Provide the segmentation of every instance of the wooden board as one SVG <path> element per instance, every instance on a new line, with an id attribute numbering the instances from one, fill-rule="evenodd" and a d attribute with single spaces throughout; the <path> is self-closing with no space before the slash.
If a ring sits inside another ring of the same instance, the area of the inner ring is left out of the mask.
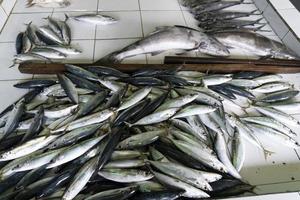
<path id="1" fill-rule="evenodd" d="M 194 70 L 203 72 L 222 73 L 230 73 L 244 71 L 253 71 L 271 73 L 300 73 L 300 67 L 290 66 L 266 65 L 244 64 L 184 64 L 180 65 L 176 64 L 118 64 L 116 65 L 111 65 L 111 67 L 127 72 L 138 70 L 144 68 L 161 69 L 165 69 L 175 67 L 182 66 L 182 69 L 187 70 Z M 21 73 L 32 74 L 55 74 L 64 72 L 65 70 L 64 64 L 59 64 L 53 63 L 49 64 L 39 63 L 25 63 L 19 65 L 19 69 Z M 90 66 L 96 66 L 92 64 L 75 64 L 83 67 Z"/>
<path id="2" fill-rule="evenodd" d="M 217 58 L 194 57 L 186 57 L 170 56 L 166 56 L 163 63 L 168 64 L 204 64 L 202 63 L 211 64 L 216 64 L 214 63 L 223 64 L 246 64 L 265 65 L 270 65 L 285 66 L 289 66 L 300 67 L 300 60 L 263 60 L 237 59 Z"/>

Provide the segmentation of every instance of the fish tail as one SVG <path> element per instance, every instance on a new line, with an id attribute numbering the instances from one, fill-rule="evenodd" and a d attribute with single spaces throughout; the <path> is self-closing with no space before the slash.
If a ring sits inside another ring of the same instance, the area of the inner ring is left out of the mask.
<path id="1" fill-rule="evenodd" d="M 250 12 L 251 15 L 262 15 L 263 13 L 263 11 L 258 10 L 260 9 L 256 9 Z"/>
<path id="2" fill-rule="evenodd" d="M 26 5 L 27 9 L 29 7 L 31 7 L 36 3 L 32 2 L 35 0 L 28 0 L 27 4 Z"/>
<path id="3" fill-rule="evenodd" d="M 126 126 L 127 125 L 130 129 L 130 127 L 134 126 L 134 125 L 128 122 L 124 122 Z"/>
<path id="4" fill-rule="evenodd" d="M 263 24 L 263 25 L 267 23 L 260 22 L 265 18 L 262 17 L 256 20 L 255 21 L 256 24 Z"/>

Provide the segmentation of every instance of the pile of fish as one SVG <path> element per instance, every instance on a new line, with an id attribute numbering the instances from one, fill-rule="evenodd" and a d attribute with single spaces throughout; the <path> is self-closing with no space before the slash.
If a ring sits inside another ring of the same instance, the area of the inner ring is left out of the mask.
<path id="1" fill-rule="evenodd" d="M 261 30 L 267 23 L 261 23 L 263 17 L 256 20 L 245 20 L 247 17 L 255 15 L 262 15 L 258 10 L 254 10 L 250 12 L 245 12 L 231 11 L 223 10 L 228 8 L 242 4 L 252 4 L 252 2 L 248 3 L 244 2 L 244 0 L 233 1 L 211 0 L 207 1 L 197 0 L 182 0 L 182 5 L 188 8 L 193 15 L 195 19 L 199 21 L 199 27 L 205 32 L 214 32 L 228 30 L 234 30 L 239 29 L 255 31 L 263 31 Z"/>
<path id="2" fill-rule="evenodd" d="M 67 20 L 70 19 L 87 23 L 101 25 L 106 25 L 113 24 L 117 22 L 117 20 L 109 16 L 102 15 L 98 14 L 86 14 L 75 16 L 69 16 L 65 14 L 65 20 L 63 21 L 55 19 L 51 17 L 47 17 L 48 25 L 38 27 L 29 22 L 26 31 L 18 34 L 16 41 L 16 50 L 17 54 L 14 58 L 14 65 L 17 64 L 27 62 L 41 62 L 45 63 L 54 62 L 60 62 L 67 58 L 68 56 L 73 55 L 78 55 L 82 53 L 81 51 L 75 48 L 70 45 L 71 41 L 71 30 L 67 23 Z"/>
<path id="3" fill-rule="evenodd" d="M 255 15 L 262 15 L 257 9 L 250 12 L 229 11 L 224 9 L 232 7 L 241 4 L 252 4 L 252 2 L 248 3 L 244 2 L 244 0 L 233 1 L 217 0 L 182 0 L 181 2 L 183 6 L 187 7 L 193 15 L 195 19 L 199 21 L 200 30 L 206 33 L 210 33 L 211 37 L 214 37 L 229 49 L 235 49 L 246 53 L 250 55 L 255 55 L 261 58 L 288 59 L 300 59 L 296 54 L 281 43 L 257 33 L 266 31 L 261 29 L 267 24 L 265 23 L 261 23 L 263 17 L 256 20 L 250 20 L 245 18 Z"/>
<path id="4" fill-rule="evenodd" d="M 195 71 L 184 71 L 179 68 L 162 70 L 150 69 L 142 69 L 128 74 L 109 67 L 98 66 L 80 67 L 66 64 L 66 73 L 57 75 L 58 80 L 43 79 L 26 81 L 16 84 L 17 88 L 30 89 L 28 93 L 3 111 L 0 115 L 1 132 L 0 137 L 0 199 L 62 199 L 66 200 L 77 199 L 93 200 L 98 199 L 112 199 L 151 200 L 155 199 L 172 200 L 183 198 L 193 199 L 237 195 L 252 191 L 253 187 L 243 182 L 240 172 L 246 155 L 245 146 L 246 139 L 267 154 L 274 153 L 264 147 L 259 137 L 264 135 L 273 141 L 291 148 L 299 148 L 293 128 L 299 127 L 300 123 L 291 115 L 299 112 L 300 102 L 294 102 L 295 97 L 299 92 L 290 84 L 283 81 L 281 76 L 272 74 L 264 74 L 256 72 L 244 72 L 233 74 L 206 74 Z M 247 114 L 248 107 L 257 111 L 256 116 Z"/>
<path id="5" fill-rule="evenodd" d="M 45 62 L 60 61 L 64 59 L 69 55 L 77 55 L 82 52 L 70 46 L 71 38 L 71 32 L 70 28 L 66 22 L 67 20 L 63 21 L 57 20 L 51 17 L 47 17 L 48 25 L 38 27 L 31 23 L 28 24 L 25 32 L 19 33 L 16 40 L 16 49 L 17 55 L 15 55 L 14 62 L 16 64 L 26 62 Z"/>
<path id="6" fill-rule="evenodd" d="M 27 7 L 31 7 L 34 6 L 47 8 L 50 7 L 50 8 L 57 7 L 67 7 L 72 4 L 71 3 L 70 0 L 28 0 L 27 5 Z"/>

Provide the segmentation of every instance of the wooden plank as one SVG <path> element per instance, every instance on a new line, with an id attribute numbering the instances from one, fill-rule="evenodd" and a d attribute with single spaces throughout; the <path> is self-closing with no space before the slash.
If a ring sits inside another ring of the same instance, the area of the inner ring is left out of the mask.
<path id="1" fill-rule="evenodd" d="M 222 64 L 220 63 L 227 64 L 246 64 L 265 65 L 270 65 L 287 66 L 291 66 L 300 67 L 300 61 L 298 60 L 259 60 L 239 59 L 234 59 L 214 58 L 192 57 L 186 57 L 170 56 L 166 56 L 164 62 L 166 64 L 184 64 L 182 63 L 189 64 L 204 64 L 202 63 L 211 64 L 217 63 Z"/>
<path id="2" fill-rule="evenodd" d="M 271 73 L 300 73 L 300 67 L 287 66 L 285 67 L 274 65 L 265 65 L 243 64 L 183 64 L 181 69 L 190 70 L 194 70 L 204 72 L 208 72 L 206 71 L 217 73 L 230 73 L 244 71 L 253 71 Z M 19 64 L 19 69 L 21 73 L 32 74 L 52 74 L 61 73 L 65 71 L 64 65 L 62 64 L 50 63 L 52 64 L 35 63 Z M 127 72 L 138 70 L 144 68 L 161 69 L 165 69 L 180 66 L 177 64 L 154 64 L 156 65 L 148 64 L 118 64 L 116 65 L 112 65 L 112 67 Z M 93 66 L 93 64 L 78 64 L 76 65 L 84 67 L 89 66 Z"/>

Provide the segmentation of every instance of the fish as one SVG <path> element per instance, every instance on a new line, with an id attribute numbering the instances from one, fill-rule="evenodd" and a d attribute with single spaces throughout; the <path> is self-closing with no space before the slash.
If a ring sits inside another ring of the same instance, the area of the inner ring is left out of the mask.
<path id="1" fill-rule="evenodd" d="M 272 83 L 267 83 L 260 86 L 251 90 L 254 92 L 264 93 L 269 93 L 278 92 L 290 89 L 292 89 L 292 85 L 288 83 L 282 82 L 270 82 Z"/>
<path id="2" fill-rule="evenodd" d="M 94 158 L 92 159 L 83 165 L 75 175 L 68 187 L 65 191 L 62 197 L 63 200 L 71 200 L 77 196 L 77 195 L 83 188 L 88 182 L 88 181 L 92 176 L 96 170 L 98 162 L 98 158 Z"/>
<path id="3" fill-rule="evenodd" d="M 217 32 L 212 35 L 219 41 L 225 45 L 232 48 L 238 49 L 242 49 L 250 54 L 255 55 L 261 57 L 267 57 L 275 59 L 284 59 L 293 60 L 298 59 L 297 55 L 279 42 L 275 41 L 257 33 L 249 31 L 244 31 L 229 31 Z"/>
<path id="4" fill-rule="evenodd" d="M 206 114 L 215 111 L 216 109 L 215 107 L 204 105 L 190 105 L 192 106 L 188 106 L 181 110 L 172 117 L 172 119 L 180 118 L 185 117 L 197 115 Z"/>
<path id="5" fill-rule="evenodd" d="M 56 133 L 64 131 L 70 131 L 75 129 L 78 128 L 89 125 L 100 123 L 106 120 L 111 117 L 114 113 L 114 112 L 108 109 L 98 112 L 92 114 L 78 119 L 57 129 L 51 131 L 52 133 Z"/>
<path id="6" fill-rule="evenodd" d="M 44 124 L 44 110 L 41 106 L 37 113 L 33 119 L 33 121 L 30 126 L 26 132 L 26 133 L 22 139 L 20 143 L 23 143 L 31 139 L 41 131 L 42 127 Z"/>
<path id="7" fill-rule="evenodd" d="M 120 106 L 117 110 L 118 111 L 120 111 L 128 108 L 134 105 L 143 99 L 151 92 L 152 88 L 150 87 L 146 87 L 144 88 L 139 90 L 134 93 L 129 97 L 122 102 Z"/>
<path id="8" fill-rule="evenodd" d="M 79 100 L 78 98 L 78 94 L 73 83 L 72 83 L 70 79 L 63 75 L 59 74 L 57 75 L 59 82 L 64 90 L 65 92 L 74 104 L 78 104 Z"/>
<path id="9" fill-rule="evenodd" d="M 48 136 L 44 136 L 38 137 L 34 139 L 30 140 L 25 143 L 10 150 L 2 153 L 0 155 L 0 161 L 4 161 L 11 160 L 25 156 L 36 151 L 45 147 L 46 146 L 58 137 L 57 135 L 52 135 Z"/>
<path id="10" fill-rule="evenodd" d="M 245 159 L 246 154 L 245 149 L 245 144 L 241 135 L 235 127 L 234 132 L 234 133 L 232 141 L 232 163 L 234 167 L 235 167 L 238 172 L 240 172 L 243 166 Z"/>
<path id="11" fill-rule="evenodd" d="M 186 183 L 179 180 L 165 175 L 158 172 L 153 172 L 155 177 L 156 178 L 161 182 L 170 186 L 173 187 L 184 190 L 184 191 L 182 194 L 183 197 L 192 198 L 208 198 L 209 196 L 209 195 L 201 190 Z"/>
<path id="12" fill-rule="evenodd" d="M 114 18 L 113 17 L 99 14 L 84 14 L 82 15 L 74 16 L 70 16 L 66 15 L 67 19 L 69 19 L 67 18 L 73 19 L 77 21 L 83 22 L 96 25 L 109 25 L 117 23 L 119 21 Z"/>
<path id="13" fill-rule="evenodd" d="M 56 82 L 55 80 L 48 80 L 44 79 L 42 80 L 36 79 L 32 79 L 34 80 L 30 80 L 18 83 L 14 85 L 14 87 L 19 88 L 25 89 L 38 88 L 48 87 L 53 85 L 57 83 Z"/>
<path id="14" fill-rule="evenodd" d="M 212 188 L 202 175 L 202 174 L 193 169 L 185 167 L 184 166 L 169 162 L 168 162 L 149 161 L 153 166 L 161 171 L 167 175 L 172 176 L 170 177 L 176 178 L 193 186 L 207 191 L 212 191 Z"/>
<path id="15" fill-rule="evenodd" d="M 51 168 L 62 165 L 63 164 L 73 160 L 81 156 L 82 155 L 98 143 L 107 135 L 105 135 L 93 138 L 86 140 L 80 143 L 70 147 L 61 152 L 53 158 L 47 166 L 47 168 Z"/>
<path id="16" fill-rule="evenodd" d="M 299 94 L 299 91 L 295 90 L 286 90 L 282 91 L 271 93 L 263 97 L 256 100 L 258 102 L 264 102 L 268 103 L 279 102 L 289 100 L 295 97 Z"/>
<path id="17" fill-rule="evenodd" d="M 134 135 L 120 142 L 117 147 L 119 149 L 133 149 L 133 148 L 145 146 L 157 140 L 161 134 L 162 135 L 165 131 L 164 130 L 161 130 L 157 131 L 153 131 L 145 132 L 140 134 Z"/>
<path id="18" fill-rule="evenodd" d="M 147 171 L 142 170 L 130 169 L 104 169 L 100 171 L 99 170 L 98 174 L 106 179 L 121 183 L 132 183 L 136 182 L 145 181 L 152 179 L 154 176 L 154 175 Z"/>
<path id="19" fill-rule="evenodd" d="M 4 132 L 0 140 L 1 141 L 2 141 L 16 129 L 19 122 L 24 111 L 24 99 L 21 99 L 20 101 L 16 103 L 11 112 L 8 114 L 4 129 Z"/>
<path id="20" fill-rule="evenodd" d="M 61 52 L 54 49 L 47 48 L 43 47 L 35 47 L 31 52 L 38 55 L 45 57 L 49 59 L 64 59 L 68 56 L 67 55 Z"/>
<path id="21" fill-rule="evenodd" d="M 21 32 L 17 35 L 16 40 L 15 46 L 16 52 L 18 54 L 22 53 L 23 49 L 23 42 L 24 32 Z"/>
<path id="22" fill-rule="evenodd" d="M 132 44 L 126 47 L 119 51 L 113 53 L 109 55 L 102 59 L 103 62 L 109 62 L 116 63 L 120 62 L 126 58 L 131 57 L 138 55 L 145 54 L 149 54 L 156 55 L 166 51 L 173 50 L 191 51 L 196 50 L 209 55 L 218 56 L 228 56 L 229 52 L 227 48 L 222 44 L 215 39 L 197 30 L 191 28 L 179 26 L 172 27 L 161 27 L 157 28 L 157 31 L 153 32 L 143 39 Z M 172 41 L 169 39 L 172 38 Z"/>
<path id="23" fill-rule="evenodd" d="M 44 37 L 47 39 L 45 40 L 49 40 L 55 44 L 61 45 L 65 45 L 65 43 L 62 38 L 53 31 L 50 27 L 46 26 L 41 26 L 37 28 L 37 33 L 38 33 Z"/>
<path id="24" fill-rule="evenodd" d="M 128 198 L 129 198 L 134 195 L 137 190 L 136 191 L 136 187 L 131 186 L 127 186 L 129 187 L 114 189 L 105 191 L 97 193 L 86 198 L 86 200 L 106 199 L 108 200 L 111 199 L 111 200 L 114 199 L 124 200 Z"/>
<path id="25" fill-rule="evenodd" d="M 149 200 L 160 199 L 169 200 L 173 200 L 177 199 L 181 196 L 181 192 L 171 191 L 160 191 L 158 192 L 147 192 L 136 195 L 131 199 L 136 200 L 140 200 L 138 199 Z"/>

